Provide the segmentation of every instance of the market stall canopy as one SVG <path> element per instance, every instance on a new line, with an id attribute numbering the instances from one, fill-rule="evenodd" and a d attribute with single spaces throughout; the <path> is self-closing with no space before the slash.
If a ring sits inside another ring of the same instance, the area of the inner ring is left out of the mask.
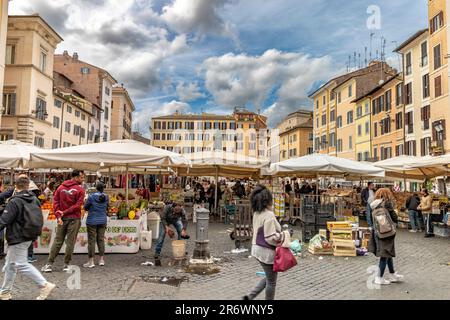
<path id="1" fill-rule="evenodd" d="M 269 165 L 269 159 L 257 158 L 246 156 L 241 154 L 222 151 L 210 151 L 206 152 L 198 152 L 187 157 L 191 162 L 192 166 L 188 168 L 182 168 L 178 169 L 178 175 L 203 176 L 214 176 L 242 178 L 248 177 L 259 176 L 259 172 L 262 167 Z"/>
<path id="2" fill-rule="evenodd" d="M 433 178 L 439 176 L 446 175 L 449 171 L 442 165 L 431 165 L 423 167 L 414 167 L 417 165 L 423 163 L 427 164 L 432 163 L 435 157 L 427 156 L 422 158 L 413 156 L 402 155 L 397 157 L 392 158 L 380 161 L 373 164 L 375 166 L 384 169 L 386 172 L 386 178 L 395 178 L 413 180 L 423 180 L 429 178 Z"/>
<path id="3" fill-rule="evenodd" d="M 289 176 L 296 175 L 304 177 L 325 176 L 364 177 L 385 177 L 385 170 L 369 164 L 341 158 L 320 154 L 314 154 L 290 159 L 281 162 L 275 163 L 270 166 L 270 170 L 263 172 L 267 175 L 282 176 Z"/>
<path id="4" fill-rule="evenodd" d="M 7 140 L 9 141 L 0 142 L 0 168 L 16 168 L 18 169 L 27 167 L 30 159 L 30 154 L 34 152 L 40 152 L 44 150 L 30 144 L 19 141 L 13 140 Z"/>
<path id="5" fill-rule="evenodd" d="M 141 174 L 146 175 L 144 174 L 153 175 L 172 175 L 176 173 L 173 169 L 165 167 L 147 166 L 129 166 L 128 168 L 128 173 L 131 174 Z M 125 174 L 127 171 L 127 167 L 125 166 L 116 166 L 109 168 L 105 169 L 101 169 L 99 172 L 104 175 L 109 173 L 114 174 Z"/>
<path id="6" fill-rule="evenodd" d="M 184 167 L 190 165 L 190 161 L 179 154 L 158 148 L 133 140 L 116 140 L 112 141 L 82 145 L 64 148 L 34 152 L 31 155 L 30 167 L 35 168 L 75 168 L 96 171 L 102 168 L 107 168 L 117 166 L 152 166 L 175 167 Z"/>
<path id="7" fill-rule="evenodd" d="M 407 168 L 411 169 L 415 169 L 425 174 L 429 174 L 428 179 L 433 177 L 449 175 L 450 173 L 449 165 L 450 163 L 450 154 L 439 156 L 428 156 L 420 158 L 414 163 L 407 165 Z M 429 173 L 435 173 L 432 175 Z"/>

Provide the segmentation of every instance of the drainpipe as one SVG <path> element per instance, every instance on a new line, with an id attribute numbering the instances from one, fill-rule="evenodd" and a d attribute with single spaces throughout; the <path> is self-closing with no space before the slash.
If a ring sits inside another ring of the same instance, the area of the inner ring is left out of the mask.
<path id="1" fill-rule="evenodd" d="M 62 105 L 61 117 L 60 132 L 60 141 L 59 146 L 61 149 L 62 145 L 63 128 L 64 126 L 64 109 L 65 111 L 66 102 L 63 102 Z"/>

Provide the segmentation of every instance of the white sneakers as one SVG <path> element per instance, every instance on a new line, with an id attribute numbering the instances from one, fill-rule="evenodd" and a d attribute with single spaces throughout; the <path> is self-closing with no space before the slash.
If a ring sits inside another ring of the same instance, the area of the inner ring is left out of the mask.
<path id="1" fill-rule="evenodd" d="M 388 277 L 388 281 L 390 281 L 392 283 L 401 282 L 404 278 L 404 276 L 397 273 L 393 273 L 395 274 L 389 274 Z"/>
<path id="2" fill-rule="evenodd" d="M 88 262 L 82 265 L 84 266 L 82 267 L 87 268 L 94 268 L 95 266 L 95 264 L 91 262 Z"/>
<path id="3" fill-rule="evenodd" d="M 417 231 L 413 229 L 409 230 L 410 233 L 416 233 Z"/>
<path id="4" fill-rule="evenodd" d="M 1 293 L 0 296 L 0 300 L 11 300 L 12 298 L 12 297 L 11 293 Z"/>
<path id="5" fill-rule="evenodd" d="M 37 300 L 46 300 L 47 298 L 55 288 L 56 286 L 55 284 L 48 282 L 47 282 L 46 286 L 41 289 L 40 294 L 36 299 Z"/>
<path id="6" fill-rule="evenodd" d="M 374 281 L 375 284 L 380 285 L 388 285 L 391 283 L 388 279 L 387 281 L 384 277 L 381 277 L 377 276 Z"/>
<path id="7" fill-rule="evenodd" d="M 395 274 L 390 274 L 385 277 L 381 277 L 377 276 L 374 281 L 375 284 L 380 285 L 388 285 L 392 283 L 394 283 L 401 282 L 404 278 L 404 276 L 397 273 L 393 273 Z"/>

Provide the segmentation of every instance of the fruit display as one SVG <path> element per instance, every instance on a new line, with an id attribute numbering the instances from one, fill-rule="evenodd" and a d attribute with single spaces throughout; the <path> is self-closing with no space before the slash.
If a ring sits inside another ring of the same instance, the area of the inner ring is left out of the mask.
<path id="1" fill-rule="evenodd" d="M 41 206 L 41 210 L 47 210 L 49 213 L 47 219 L 48 220 L 56 220 L 56 217 L 53 210 L 53 206 L 51 202 L 49 201 L 45 201 Z"/>

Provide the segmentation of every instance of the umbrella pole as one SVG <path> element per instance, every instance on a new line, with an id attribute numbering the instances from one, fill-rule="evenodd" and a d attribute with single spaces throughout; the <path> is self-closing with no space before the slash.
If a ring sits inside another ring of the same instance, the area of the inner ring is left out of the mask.
<path id="1" fill-rule="evenodd" d="M 14 186 L 14 170 L 12 167 L 10 174 L 11 172 L 11 186 Z"/>
<path id="2" fill-rule="evenodd" d="M 128 170 L 129 172 L 128 167 L 128 163 L 126 166 L 126 203 L 128 208 L 129 202 L 129 181 Z"/>
<path id="3" fill-rule="evenodd" d="M 113 187 L 111 185 L 111 168 L 109 168 L 108 171 L 108 188 L 109 188 Z"/>

